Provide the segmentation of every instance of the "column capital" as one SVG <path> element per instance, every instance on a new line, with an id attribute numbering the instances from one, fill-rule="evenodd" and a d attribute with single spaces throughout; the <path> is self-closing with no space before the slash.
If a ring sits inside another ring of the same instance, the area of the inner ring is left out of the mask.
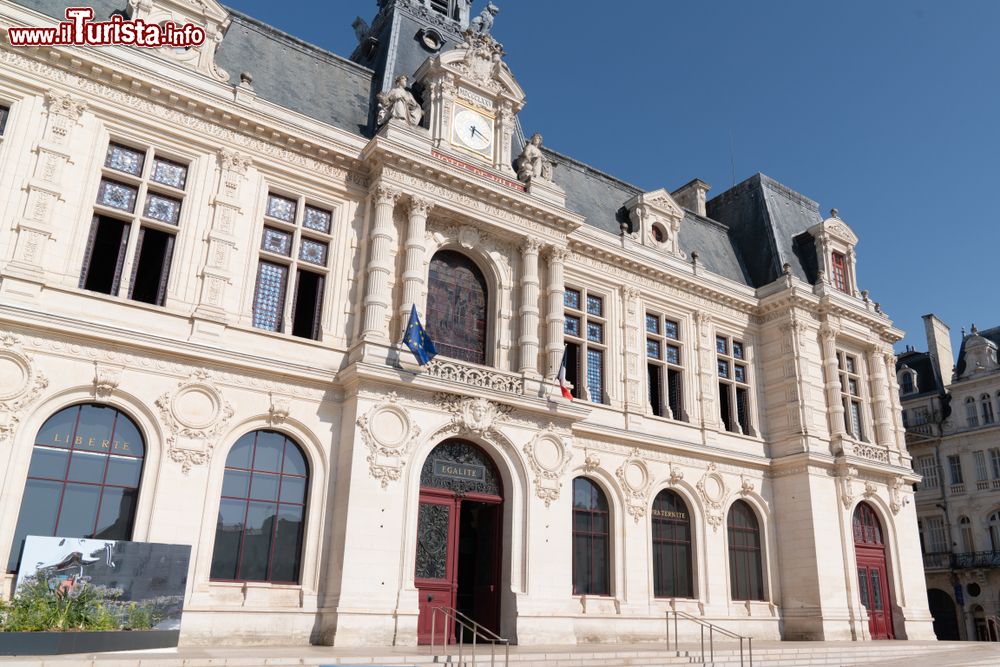
<path id="1" fill-rule="evenodd" d="M 550 261 L 562 263 L 567 259 L 570 253 L 569 249 L 565 246 L 551 245 L 547 247 L 547 255 Z"/>
<path id="2" fill-rule="evenodd" d="M 820 335 L 825 342 L 835 343 L 838 332 L 837 329 L 828 323 L 824 323 L 819 330 Z"/>
<path id="3" fill-rule="evenodd" d="M 534 237 L 526 237 L 522 242 L 520 247 L 524 254 L 537 254 L 540 250 L 542 246 L 542 242 L 538 239 Z"/>
<path id="4" fill-rule="evenodd" d="M 221 148 L 218 152 L 219 163 L 222 169 L 232 171 L 241 174 L 245 174 L 247 170 L 252 164 L 252 159 L 247 155 L 225 148 Z"/>
<path id="5" fill-rule="evenodd" d="M 435 205 L 435 201 L 416 195 L 411 195 L 409 200 L 408 211 L 410 215 L 417 215 L 426 217 Z"/>
<path id="6" fill-rule="evenodd" d="M 371 192 L 378 204 L 384 204 L 395 205 L 402 193 L 399 190 L 380 181 L 375 184 Z"/>
<path id="7" fill-rule="evenodd" d="M 74 97 L 70 94 L 55 90 L 49 90 L 45 95 L 50 114 L 65 116 L 73 120 L 78 120 L 88 107 L 87 101 Z"/>

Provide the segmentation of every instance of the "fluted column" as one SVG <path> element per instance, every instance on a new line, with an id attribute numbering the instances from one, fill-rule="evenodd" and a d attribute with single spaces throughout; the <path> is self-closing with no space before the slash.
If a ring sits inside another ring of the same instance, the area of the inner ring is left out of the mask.
<path id="1" fill-rule="evenodd" d="M 423 310 L 420 305 L 421 297 L 424 286 L 424 266 L 426 222 L 429 212 L 433 207 L 433 202 L 413 195 L 410 200 L 408 210 L 408 224 L 405 245 L 405 260 L 403 274 L 403 296 L 399 312 L 400 316 L 400 339 L 405 332 L 412 304 L 417 304 L 418 313 L 423 316 Z"/>
<path id="2" fill-rule="evenodd" d="M 892 431 L 888 391 L 884 361 L 880 352 L 877 347 L 872 347 L 867 353 L 868 366 L 871 374 L 870 389 L 872 397 L 872 408 L 876 439 L 877 443 L 888 447 L 894 445 Z"/>
<path id="3" fill-rule="evenodd" d="M 551 246 L 548 253 L 548 305 L 546 317 L 548 328 L 548 335 L 546 347 L 548 364 L 546 376 L 550 378 L 555 377 L 558 372 L 564 348 L 563 330 L 564 324 L 564 263 L 569 253 L 567 248 L 560 246 Z"/>
<path id="4" fill-rule="evenodd" d="M 388 317 L 391 304 L 390 281 L 394 263 L 395 249 L 393 239 L 393 210 L 401 193 L 390 187 L 378 182 L 373 191 L 374 202 L 374 219 L 372 227 L 370 253 L 367 271 L 367 282 L 364 300 L 365 311 L 362 338 L 366 340 L 377 340 L 388 341 Z"/>
<path id="5" fill-rule="evenodd" d="M 528 237 L 521 246 L 522 256 L 522 277 L 520 315 L 520 323 L 521 331 L 519 341 L 520 372 L 528 374 L 537 374 L 539 343 L 538 335 L 539 317 L 539 288 L 538 257 L 541 244 L 536 238 Z"/>
<path id="6" fill-rule="evenodd" d="M 880 355 L 887 377 L 890 422 L 892 434 L 888 443 L 900 452 L 906 452 L 905 429 L 902 422 L 902 412 L 898 382 L 896 376 L 896 357 L 892 349 L 888 348 L 881 351 Z"/>
<path id="7" fill-rule="evenodd" d="M 840 393 L 840 385 L 836 349 L 836 331 L 828 325 L 823 325 L 820 330 L 820 334 L 822 341 L 823 362 L 826 376 L 826 387 L 828 410 L 830 417 L 830 431 L 831 439 L 839 441 L 845 434 L 844 409 Z"/>

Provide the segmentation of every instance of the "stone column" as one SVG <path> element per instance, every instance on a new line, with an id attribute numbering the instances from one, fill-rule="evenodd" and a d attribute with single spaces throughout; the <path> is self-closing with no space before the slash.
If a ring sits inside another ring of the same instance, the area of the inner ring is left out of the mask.
<path id="1" fill-rule="evenodd" d="M 712 336 L 712 316 L 704 311 L 695 311 L 695 318 L 697 334 L 695 340 L 698 368 L 699 409 L 704 427 L 710 429 L 721 429 L 717 395 L 717 373 L 715 340 Z"/>
<path id="2" fill-rule="evenodd" d="M 849 293 L 854 296 L 859 296 L 860 293 L 856 284 L 856 255 L 853 247 L 848 249 L 846 256 L 846 270 L 847 274 L 846 279 Z"/>
<path id="3" fill-rule="evenodd" d="M 625 402 L 627 411 L 640 414 L 645 412 L 647 403 L 643 396 L 642 385 L 644 352 L 643 335 L 641 326 L 644 319 L 639 307 L 640 290 L 633 286 L 624 286 L 622 292 L 624 321 L 623 325 L 625 348 L 625 381 L 626 385 Z M 673 418 L 669 406 L 669 400 L 664 400 L 667 416 Z M 663 383 L 664 394 L 668 393 L 668 383 L 665 377 Z"/>
<path id="4" fill-rule="evenodd" d="M 522 283 L 521 292 L 519 353 L 521 373 L 537 375 L 539 343 L 538 333 L 539 319 L 539 310 L 538 306 L 539 290 L 538 257 L 541 244 L 536 238 L 528 237 L 521 246 L 522 256 Z"/>
<path id="5" fill-rule="evenodd" d="M 569 254 L 568 248 L 560 246 L 551 246 L 548 253 L 549 268 L 548 277 L 548 297 L 549 301 L 546 316 L 548 328 L 548 335 L 546 347 L 548 363 L 546 373 L 546 377 L 553 378 L 557 375 L 564 349 L 563 329 L 564 325 L 564 295 L 565 291 L 564 276 L 564 263 Z"/>
<path id="6" fill-rule="evenodd" d="M 373 189 L 374 207 L 374 219 L 371 232 L 371 245 L 367 273 L 367 282 L 364 299 L 364 322 L 362 340 L 388 342 L 388 321 L 391 302 L 390 281 L 394 265 L 395 250 L 394 243 L 393 212 L 400 193 L 382 183 L 377 183 Z"/>
<path id="7" fill-rule="evenodd" d="M 820 334 L 822 341 L 822 352 L 826 381 L 825 385 L 826 389 L 828 409 L 830 420 L 829 424 L 831 440 L 835 442 L 835 453 L 839 453 L 839 441 L 845 436 L 844 408 L 840 394 L 840 385 L 836 349 L 836 330 L 825 323 L 820 330 Z"/>
<path id="8" fill-rule="evenodd" d="M 425 282 L 424 277 L 424 267 L 426 220 L 429 212 L 433 206 L 432 201 L 412 195 L 409 203 L 407 236 L 405 243 L 405 262 L 403 272 L 403 295 L 400 307 L 400 339 L 404 335 L 412 305 L 417 304 L 418 313 L 422 316 L 424 311 L 420 306 L 421 298 Z"/>
<path id="9" fill-rule="evenodd" d="M 888 379 L 888 394 L 891 435 L 886 442 L 901 452 L 906 452 L 905 431 L 902 421 L 902 411 L 899 393 L 899 387 L 896 375 L 896 357 L 891 348 L 886 348 L 878 355 L 885 369 Z"/>
<path id="10" fill-rule="evenodd" d="M 876 443 L 888 447 L 893 444 L 891 417 L 889 413 L 889 400 L 884 361 L 880 352 L 876 346 L 872 346 L 866 353 L 870 374 L 869 390 L 872 396 L 872 409 Z"/>

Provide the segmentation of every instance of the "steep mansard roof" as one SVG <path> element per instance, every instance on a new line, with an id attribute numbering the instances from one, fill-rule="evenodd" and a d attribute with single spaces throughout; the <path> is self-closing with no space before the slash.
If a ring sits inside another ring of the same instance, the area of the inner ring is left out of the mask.
<path id="1" fill-rule="evenodd" d="M 965 372 L 966 368 L 966 361 L 965 356 L 967 344 L 974 334 L 964 336 L 960 348 L 956 365 L 956 377 L 961 378 Z M 992 342 L 1000 349 L 1000 326 L 989 329 L 977 331 L 978 335 Z"/>
<path id="2" fill-rule="evenodd" d="M 359 45 L 350 61 L 231 9 L 232 22 L 217 52 L 217 62 L 237 84 L 242 72 L 250 72 L 257 97 L 366 138 L 374 133 L 373 97 L 397 73 L 411 75 L 430 54 L 416 37 L 422 28 L 434 28 L 443 40 L 442 50 L 449 49 L 461 39 L 455 24 L 425 11 L 419 17 L 403 12 L 382 11 L 372 25 L 370 47 Z M 757 174 L 708 201 L 706 218 L 687 210 L 680 230 L 680 248 L 688 254 L 698 252 L 699 262 L 709 271 L 755 288 L 769 283 L 781 276 L 785 262 L 791 265 L 792 274 L 811 283 L 816 281 L 816 259 L 811 236 L 804 231 L 822 220 L 817 203 L 762 174 Z M 622 205 L 642 190 L 565 156 L 548 151 L 558 165 L 553 179 L 566 190 L 568 208 L 584 216 L 587 224 L 616 235 L 620 233 L 620 224 L 629 222 Z M 63 19 L 65 8 L 79 3 L 74 0 L 15 0 L 22 5 L 56 18 Z M 127 8 L 127 0 L 90 0 L 98 19 Z"/>
<path id="3" fill-rule="evenodd" d="M 915 372 L 917 377 L 916 386 L 917 392 L 903 397 L 907 399 L 929 393 L 939 393 L 943 390 L 938 385 L 934 371 L 933 363 L 928 352 L 920 352 L 911 350 L 897 356 L 896 371 L 901 370 L 904 365 Z M 942 369 L 945 373 L 948 369 Z"/>

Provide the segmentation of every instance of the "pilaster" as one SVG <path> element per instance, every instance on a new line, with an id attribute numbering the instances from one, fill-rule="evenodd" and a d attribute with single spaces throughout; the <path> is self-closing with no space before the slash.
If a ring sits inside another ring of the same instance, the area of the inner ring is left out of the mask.
<path id="1" fill-rule="evenodd" d="M 540 284 L 538 259 L 541 243 L 537 238 L 528 237 L 521 246 L 522 260 L 522 268 L 521 303 L 519 312 L 521 329 L 519 344 L 520 371 L 527 375 L 538 376 L 539 330 L 539 309 L 538 305 Z"/>
<path id="2" fill-rule="evenodd" d="M 564 325 L 564 263 L 569 254 L 568 248 L 561 246 L 550 246 L 547 254 L 549 263 L 548 278 L 548 306 L 546 317 L 548 328 L 548 335 L 546 349 L 548 362 L 546 372 L 546 377 L 553 378 L 557 375 L 561 362 L 564 349 L 563 329 Z"/>
<path id="3" fill-rule="evenodd" d="M 403 272 L 403 296 L 399 311 L 400 339 L 404 335 L 412 305 L 416 305 L 419 315 L 423 315 L 424 267 L 426 220 L 433 205 L 432 201 L 416 196 L 411 196 L 408 208 L 407 236 L 405 242 L 405 262 Z"/>
<path id="4" fill-rule="evenodd" d="M 642 321 L 639 310 L 639 302 L 640 290 L 632 286 L 626 286 L 621 289 L 624 314 L 622 326 L 624 332 L 625 352 L 625 408 L 628 412 L 641 414 L 645 412 L 646 401 L 643 400 L 642 384 L 643 374 L 643 339 L 640 325 Z M 670 412 L 669 401 L 665 401 L 667 417 L 675 417 Z M 665 389 L 670 383 L 664 382 Z"/>
<path id="5" fill-rule="evenodd" d="M 822 353 L 824 368 L 826 397 L 829 417 L 829 426 L 833 453 L 839 453 L 842 449 L 842 441 L 845 435 L 844 408 L 840 396 L 840 389 L 836 348 L 836 341 L 837 331 L 828 323 L 824 323 L 820 330 L 820 334 L 822 342 Z"/>
<path id="6" fill-rule="evenodd" d="M 374 218 L 371 234 L 371 247 L 367 271 L 367 282 L 364 299 L 364 321 L 362 335 L 362 340 L 389 343 L 388 330 L 391 301 L 391 278 L 394 267 L 395 249 L 393 223 L 394 208 L 400 196 L 400 192 L 380 182 L 375 184 L 372 193 L 374 201 Z"/>

